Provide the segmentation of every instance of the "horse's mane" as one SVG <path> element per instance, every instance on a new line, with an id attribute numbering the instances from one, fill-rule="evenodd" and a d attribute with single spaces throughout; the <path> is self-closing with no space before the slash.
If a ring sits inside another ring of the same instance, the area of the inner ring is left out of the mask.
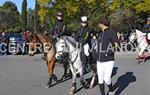
<path id="1" fill-rule="evenodd" d="M 39 39 L 35 33 L 33 33 L 29 35 L 28 40 L 31 41 L 34 39 L 34 40 L 38 40 L 39 42 Z"/>
<path id="2" fill-rule="evenodd" d="M 52 38 L 48 37 L 50 36 L 45 35 L 42 33 L 34 33 L 30 34 L 30 35 L 28 39 L 29 41 L 36 40 L 37 42 L 46 43 L 51 43 L 52 42 Z"/>
<path id="3" fill-rule="evenodd" d="M 77 41 L 75 40 L 76 39 L 70 36 L 63 36 L 62 38 L 66 39 L 67 41 L 71 43 L 71 46 L 72 44 L 75 48 L 77 44 Z"/>
<path id="4" fill-rule="evenodd" d="M 146 33 L 144 33 L 141 31 L 137 29 L 136 30 L 135 29 L 136 33 L 142 35 L 146 35 Z"/>
<path id="5" fill-rule="evenodd" d="M 45 35 L 42 33 L 38 33 L 37 36 L 42 43 L 51 43 L 52 42 L 52 38 L 50 38 L 50 37 Z"/>

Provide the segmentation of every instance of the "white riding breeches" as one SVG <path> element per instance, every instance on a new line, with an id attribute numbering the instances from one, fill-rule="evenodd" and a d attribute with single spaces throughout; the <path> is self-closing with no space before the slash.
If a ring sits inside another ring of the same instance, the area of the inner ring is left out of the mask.
<path id="1" fill-rule="evenodd" d="M 112 84 L 111 83 L 111 77 L 113 69 L 114 63 L 114 61 L 101 62 L 97 61 L 97 68 L 98 80 L 99 84 L 103 84 L 104 82 L 108 85 Z"/>
<path id="2" fill-rule="evenodd" d="M 90 48 L 88 43 L 83 46 L 84 52 L 85 55 L 88 56 L 91 54 L 89 52 Z"/>

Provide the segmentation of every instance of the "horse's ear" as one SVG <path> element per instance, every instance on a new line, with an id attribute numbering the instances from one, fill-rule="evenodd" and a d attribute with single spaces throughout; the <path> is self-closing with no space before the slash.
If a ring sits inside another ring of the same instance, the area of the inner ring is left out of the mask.
<path id="1" fill-rule="evenodd" d="M 34 32 L 29 32 L 29 36 L 31 36 L 33 33 Z"/>

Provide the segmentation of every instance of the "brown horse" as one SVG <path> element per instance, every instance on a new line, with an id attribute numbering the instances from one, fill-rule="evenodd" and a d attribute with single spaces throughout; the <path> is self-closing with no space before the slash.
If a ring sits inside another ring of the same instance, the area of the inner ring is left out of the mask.
<path id="1" fill-rule="evenodd" d="M 49 77 L 48 83 L 46 84 L 46 88 L 47 88 L 51 87 L 52 81 L 52 79 L 57 82 L 57 78 L 54 74 L 53 72 L 54 70 L 56 61 L 55 56 L 55 51 L 54 47 L 52 43 L 52 38 L 49 37 L 41 33 L 35 34 L 36 33 L 31 33 L 29 37 L 29 49 L 28 53 L 31 57 L 32 56 L 37 52 L 36 48 L 37 50 L 37 44 L 40 45 L 43 51 L 45 59 L 47 64 Z"/>

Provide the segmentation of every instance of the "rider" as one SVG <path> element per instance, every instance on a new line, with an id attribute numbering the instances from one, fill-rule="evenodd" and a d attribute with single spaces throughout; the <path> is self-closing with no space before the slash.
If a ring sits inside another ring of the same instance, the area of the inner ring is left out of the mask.
<path id="1" fill-rule="evenodd" d="M 52 36 L 54 38 L 60 37 L 60 36 L 64 35 L 65 29 L 66 29 L 66 25 L 64 21 L 64 17 L 63 19 L 64 15 L 62 12 L 57 12 L 57 20 L 53 29 Z"/>
<path id="2" fill-rule="evenodd" d="M 84 55 L 86 56 L 86 60 L 90 65 L 91 59 L 90 54 L 89 50 L 90 52 L 90 45 L 89 47 L 90 39 L 90 28 L 89 28 L 87 16 L 82 16 L 81 19 L 81 26 L 76 35 L 76 39 L 80 44 L 80 45 L 84 52 Z"/>
<path id="3" fill-rule="evenodd" d="M 148 40 L 150 40 L 150 39 L 148 39 L 148 33 L 150 33 L 150 17 L 148 17 L 147 20 L 147 22 L 144 26 L 144 33 L 146 33 L 146 39 Z M 149 41 L 149 42 L 150 42 L 150 41 Z"/>

